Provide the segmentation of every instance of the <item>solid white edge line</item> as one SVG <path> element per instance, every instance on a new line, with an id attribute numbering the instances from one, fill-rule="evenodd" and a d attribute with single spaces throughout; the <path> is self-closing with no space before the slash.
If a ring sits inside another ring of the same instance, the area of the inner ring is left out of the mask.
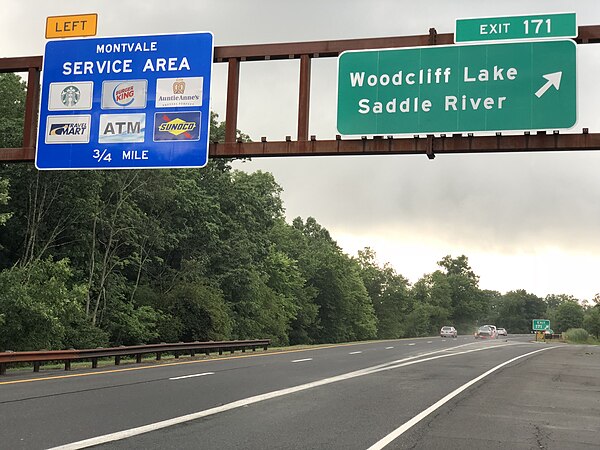
<path id="1" fill-rule="evenodd" d="M 203 373 L 188 375 L 176 377 L 169 378 L 169 380 L 178 380 L 190 378 L 199 377 L 209 375 L 214 375 L 214 372 L 207 372 Z"/>
<path id="2" fill-rule="evenodd" d="M 293 360 L 290 362 L 295 363 L 296 363 L 308 361 L 312 361 L 314 359 L 312 358 L 305 358 L 303 359 Z"/>
<path id="3" fill-rule="evenodd" d="M 394 361 L 332 377 L 292 387 L 250 397 L 205 410 L 166 420 L 130 429 L 99 436 L 51 448 L 47 450 L 76 450 L 95 446 L 124 439 L 195 420 L 252 404 L 321 386 L 378 372 L 390 370 L 431 360 L 506 346 L 511 344 L 488 346 L 460 352 L 448 353 L 448 351 L 475 344 L 469 343 L 447 349 L 439 350 Z M 417 359 L 438 353 L 444 354 L 423 359 Z"/>
<path id="4" fill-rule="evenodd" d="M 471 386 L 492 373 L 509 364 L 515 361 L 542 351 L 548 350 L 557 347 L 549 347 L 537 350 L 518 356 L 496 366 L 461 386 L 450 393 L 402 425 L 379 441 L 372 445 L 366 450 L 381 450 L 430 414 L 458 395 Z"/>

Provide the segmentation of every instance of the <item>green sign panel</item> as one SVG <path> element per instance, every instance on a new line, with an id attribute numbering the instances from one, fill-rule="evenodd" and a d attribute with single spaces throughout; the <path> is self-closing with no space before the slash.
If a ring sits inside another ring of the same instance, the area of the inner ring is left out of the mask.
<path id="1" fill-rule="evenodd" d="M 550 329 L 550 320 L 542 319 L 534 319 L 532 322 L 532 329 L 535 331 L 543 331 L 549 329 Z"/>
<path id="2" fill-rule="evenodd" d="M 456 25 L 455 42 L 491 41 L 517 39 L 564 38 L 577 37 L 576 13 L 562 13 L 560 14 L 548 14 L 521 16 L 465 19 L 456 19 Z"/>
<path id="3" fill-rule="evenodd" d="M 537 130 L 569 128 L 576 123 L 576 47 L 574 41 L 538 41 L 528 42 L 469 45 L 434 46 L 414 48 L 343 52 L 338 60 L 338 94 L 337 127 L 342 135 L 371 135 L 515 130 Z"/>

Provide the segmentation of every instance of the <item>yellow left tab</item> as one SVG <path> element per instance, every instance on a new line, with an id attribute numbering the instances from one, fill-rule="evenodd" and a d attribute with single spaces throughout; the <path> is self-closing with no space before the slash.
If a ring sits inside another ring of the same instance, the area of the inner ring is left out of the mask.
<path id="1" fill-rule="evenodd" d="M 52 16 L 47 18 L 46 23 L 46 39 L 76 37 L 95 36 L 97 32 L 97 13 L 92 14 L 61 16 Z"/>

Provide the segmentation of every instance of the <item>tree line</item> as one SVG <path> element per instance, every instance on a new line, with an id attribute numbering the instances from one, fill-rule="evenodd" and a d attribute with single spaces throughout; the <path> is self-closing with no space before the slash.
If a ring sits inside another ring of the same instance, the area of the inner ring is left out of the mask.
<path id="1" fill-rule="evenodd" d="M 552 318 L 560 328 L 586 325 L 596 336 L 600 327 L 600 306 L 584 308 L 576 299 L 564 295 L 541 298 L 521 290 L 504 294 L 480 289 L 478 276 L 472 271 L 466 256 L 441 258 L 438 270 L 412 284 L 388 264 L 379 266 L 374 252 L 367 247 L 354 258 L 343 252 L 328 231 L 312 217 L 285 222 L 281 188 L 270 173 L 233 170 L 229 160 L 212 160 L 204 169 L 39 172 L 29 164 L 0 165 L 0 351 L 76 348 L 160 342 L 271 338 L 275 345 L 337 342 L 433 335 L 444 325 L 455 325 L 461 333 L 469 333 L 480 323 L 494 323 L 513 332 L 528 332 L 532 318 Z M 0 74 L 0 147 L 21 147 L 26 85 L 14 74 Z M 224 126 L 214 114 L 211 118 L 211 141 L 223 140 Z"/>

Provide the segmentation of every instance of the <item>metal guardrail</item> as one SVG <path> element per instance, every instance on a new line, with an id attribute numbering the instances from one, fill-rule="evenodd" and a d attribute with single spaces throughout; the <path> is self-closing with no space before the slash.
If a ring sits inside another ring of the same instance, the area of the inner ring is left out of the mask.
<path id="1" fill-rule="evenodd" d="M 42 362 L 59 361 L 64 362 L 65 370 L 71 370 L 71 361 L 86 360 L 92 361 L 92 368 L 97 368 L 98 358 L 115 357 L 115 365 L 120 365 L 121 357 L 126 356 L 136 356 L 136 363 L 141 363 L 143 355 L 156 353 L 156 360 L 161 360 L 162 353 L 173 353 L 177 359 L 181 354 L 187 353 L 194 357 L 196 353 L 204 353 L 208 355 L 212 352 L 217 352 L 221 356 L 225 350 L 233 354 L 236 349 L 244 352 L 248 349 L 254 351 L 261 346 L 265 351 L 271 343 L 270 339 L 256 340 L 218 341 L 183 343 L 167 343 L 131 346 L 124 346 L 109 348 L 59 350 L 18 352 L 0 352 L 0 375 L 4 375 L 9 364 L 26 362 L 33 363 L 33 371 L 38 373 Z"/>

